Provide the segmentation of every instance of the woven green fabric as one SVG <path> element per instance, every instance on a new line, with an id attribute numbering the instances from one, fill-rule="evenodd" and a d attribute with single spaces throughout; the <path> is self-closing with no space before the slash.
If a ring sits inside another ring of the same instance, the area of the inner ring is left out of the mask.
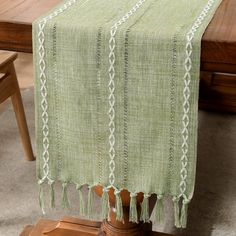
<path id="1" fill-rule="evenodd" d="M 93 187 L 100 184 L 105 188 L 102 200 L 103 218 L 109 217 L 108 190 L 114 187 L 116 196 L 117 220 L 123 220 L 122 203 L 119 192 L 125 188 L 131 193 L 130 220 L 134 222 L 140 220 L 149 221 L 148 200 L 151 194 L 157 194 L 156 215 L 158 220 L 162 220 L 163 202 L 164 197 L 172 196 L 175 212 L 175 223 L 177 227 L 186 227 L 187 207 L 193 195 L 195 178 L 196 159 L 199 78 L 200 62 L 200 44 L 203 33 L 211 19 L 221 0 L 181 0 L 177 1 L 155 0 L 131 0 L 127 1 L 113 0 L 68 0 L 35 22 L 33 26 L 34 44 L 34 56 L 36 76 L 37 165 L 40 187 L 40 203 L 43 209 L 43 184 L 47 183 L 51 186 L 52 204 L 54 206 L 54 183 L 58 180 L 62 182 L 63 190 L 63 206 L 69 206 L 67 188 L 69 184 L 75 185 L 79 193 L 82 211 L 85 215 L 92 216 Z M 138 217 L 136 206 L 136 194 L 143 191 L 144 197 L 140 219 Z M 84 185 L 89 186 L 88 202 L 82 199 L 82 189 Z"/>

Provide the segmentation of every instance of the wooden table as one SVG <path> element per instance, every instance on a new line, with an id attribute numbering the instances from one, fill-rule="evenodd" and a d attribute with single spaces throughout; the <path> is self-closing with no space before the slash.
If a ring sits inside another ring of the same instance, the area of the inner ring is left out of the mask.
<path id="1" fill-rule="evenodd" d="M 202 39 L 201 68 L 200 100 L 199 104 L 200 108 L 224 111 L 236 112 L 236 0 L 223 0 L 221 5 L 212 21 L 208 27 Z M 13 0 L 9 1 L 4 0 L 0 0 L 0 49 L 3 49 L 26 52 L 32 52 L 32 22 L 37 18 L 49 10 L 62 1 L 63 0 Z"/>
<path id="2" fill-rule="evenodd" d="M 202 41 L 201 64 L 200 108 L 202 108 L 236 112 L 236 0 L 223 0 L 223 1 L 215 16 L 204 34 Z M 0 49 L 5 49 L 26 52 L 32 52 L 32 22 L 38 17 L 63 0 L 0 0 Z M 100 222 L 96 227 L 92 222 L 82 223 L 76 219 L 69 218 L 60 222 L 48 221 L 40 221 L 36 227 L 27 227 L 21 235 L 24 236 L 34 235 L 38 236 L 42 235 L 42 228 L 48 227 L 53 229 L 46 235 L 77 235 L 75 231 L 79 232 L 83 231 L 84 233 L 79 235 L 99 235 Z M 147 235 L 159 236 L 164 235 L 159 233 L 151 232 Z M 91 230 L 92 227 L 93 234 L 88 234 Z M 86 228 L 85 233 L 83 228 Z"/>
<path id="3" fill-rule="evenodd" d="M 27 52 L 32 52 L 32 22 L 40 16 L 45 13 L 51 9 L 63 0 L 0 0 L 0 49 L 12 50 L 16 51 Z"/>
<path id="4" fill-rule="evenodd" d="M 236 0 L 223 0 L 223 1 L 212 21 L 208 27 L 202 39 L 201 62 L 201 71 L 202 69 L 200 92 L 200 107 L 202 108 L 226 111 L 236 112 Z"/>

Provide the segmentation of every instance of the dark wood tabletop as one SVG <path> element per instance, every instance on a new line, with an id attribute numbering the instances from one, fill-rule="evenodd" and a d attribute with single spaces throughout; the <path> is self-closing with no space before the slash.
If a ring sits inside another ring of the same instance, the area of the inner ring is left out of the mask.
<path id="1" fill-rule="evenodd" d="M 32 22 L 43 14 L 44 14 L 48 11 L 54 7 L 63 0 L 17 0 L 11 1 L 7 0 L 0 0 L 0 49 L 20 51 L 23 52 L 32 52 Z"/>
<path id="2" fill-rule="evenodd" d="M 209 110 L 225 111 L 230 112 L 236 112 L 236 0 L 223 0 L 213 19 L 206 30 L 202 40 L 201 59 L 201 72 L 200 89 L 200 101 L 199 103 L 201 108 Z"/>
<path id="3" fill-rule="evenodd" d="M 20 51 L 31 52 L 32 50 L 32 34 L 31 32 L 32 22 L 62 1 L 63 0 L 16 0 L 12 1 L 0 0 L 0 49 L 8 49 Z M 212 21 L 208 27 L 202 39 L 202 62 L 215 62 L 221 63 L 236 64 L 236 0 L 223 0 Z"/>
<path id="4" fill-rule="evenodd" d="M 221 64 L 236 65 L 236 0 L 223 0 L 215 15 L 213 19 L 206 30 L 202 40 L 202 49 L 201 53 L 202 59 L 201 57 L 203 63 L 212 63 Z M 236 74 L 236 67 L 234 66 L 231 70 Z M 226 69 L 227 71 L 230 69 Z"/>

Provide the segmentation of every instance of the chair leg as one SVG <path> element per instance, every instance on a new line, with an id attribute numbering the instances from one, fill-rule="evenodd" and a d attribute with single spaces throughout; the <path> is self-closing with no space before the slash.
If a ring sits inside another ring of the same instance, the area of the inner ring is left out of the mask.
<path id="1" fill-rule="evenodd" d="M 26 155 L 27 160 L 32 161 L 36 160 L 35 159 L 32 148 L 27 124 L 21 95 L 14 66 L 13 62 L 12 65 L 10 67 L 10 74 L 15 83 L 16 92 L 11 96 L 12 103 L 14 108 L 14 111 L 16 116 L 17 122 L 19 129 L 22 141 Z"/>

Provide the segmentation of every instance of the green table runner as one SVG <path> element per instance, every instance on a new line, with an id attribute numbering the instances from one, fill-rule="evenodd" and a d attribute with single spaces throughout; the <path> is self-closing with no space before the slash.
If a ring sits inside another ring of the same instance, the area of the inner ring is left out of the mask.
<path id="1" fill-rule="evenodd" d="M 103 186 L 102 209 L 102 218 L 108 218 L 109 206 L 108 192 L 110 188 L 115 188 L 117 220 L 123 220 L 122 204 L 120 193 L 124 188 L 130 192 L 130 221 L 137 222 L 138 220 L 149 221 L 148 200 L 151 194 L 157 194 L 156 215 L 160 221 L 163 217 L 163 199 L 168 196 L 172 196 L 175 212 L 175 223 L 177 227 L 186 227 L 187 207 L 193 195 L 195 178 L 196 158 L 199 76 L 200 64 L 200 45 L 202 34 L 210 21 L 221 0 L 181 0 L 177 1 L 155 0 L 131 0 L 127 1 L 113 0 L 68 0 L 35 22 L 33 26 L 34 44 L 34 57 L 36 77 L 37 165 L 37 170 L 40 188 L 40 204 L 44 209 L 43 188 L 45 182 L 51 187 L 51 204 L 54 205 L 54 185 L 56 181 L 62 181 L 63 199 L 63 206 L 68 206 L 68 185 L 74 185 L 79 193 L 82 213 L 91 217 L 92 211 L 93 188 L 98 185 Z M 139 220 L 136 206 L 136 197 L 139 192 L 144 192 L 141 215 Z M 82 192 L 83 186 L 89 186 L 88 200 L 83 199 Z"/>

